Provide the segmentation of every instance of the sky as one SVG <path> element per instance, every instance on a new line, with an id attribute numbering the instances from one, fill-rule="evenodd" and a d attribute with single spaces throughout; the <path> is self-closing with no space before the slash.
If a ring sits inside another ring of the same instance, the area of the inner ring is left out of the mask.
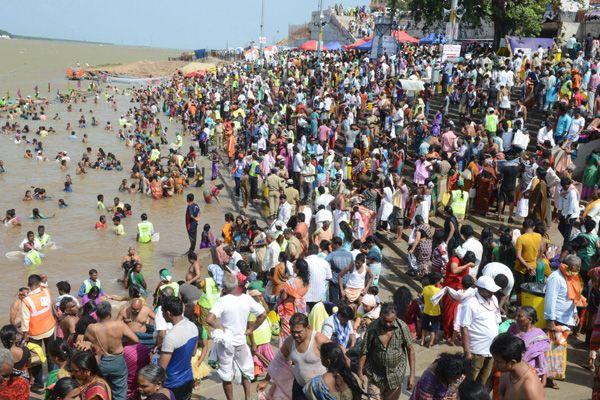
<path id="1" fill-rule="evenodd" d="M 220 0 L 216 1 L 196 0 L 24 0 L 15 1 L 5 0 L 0 2 L 0 29 L 19 35 L 136 45 L 181 49 L 218 48 L 245 46 L 252 40 L 258 41 L 260 29 L 261 0 Z M 287 36 L 288 24 L 301 24 L 309 21 L 311 12 L 318 9 L 318 0 L 265 0 L 265 34 L 269 45 Z M 369 4 L 369 0 L 324 0 L 324 9 L 339 2 L 346 7 Z"/>

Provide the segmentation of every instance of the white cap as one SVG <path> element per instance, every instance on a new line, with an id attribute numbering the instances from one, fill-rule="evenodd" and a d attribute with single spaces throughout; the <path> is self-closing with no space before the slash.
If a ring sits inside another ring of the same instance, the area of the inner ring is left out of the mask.
<path id="1" fill-rule="evenodd" d="M 493 293 L 494 293 L 500 290 L 501 288 L 495 283 L 493 278 L 489 276 L 483 276 L 479 277 L 476 282 L 476 286 L 479 288 L 485 289 Z"/>

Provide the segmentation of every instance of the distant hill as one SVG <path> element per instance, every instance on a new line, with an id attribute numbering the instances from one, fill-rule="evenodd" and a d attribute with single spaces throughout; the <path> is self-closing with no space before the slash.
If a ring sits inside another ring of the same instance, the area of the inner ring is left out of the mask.
<path id="1" fill-rule="evenodd" d="M 12 37 L 12 35 L 8 32 L 0 29 L 0 36 L 7 36 Z"/>

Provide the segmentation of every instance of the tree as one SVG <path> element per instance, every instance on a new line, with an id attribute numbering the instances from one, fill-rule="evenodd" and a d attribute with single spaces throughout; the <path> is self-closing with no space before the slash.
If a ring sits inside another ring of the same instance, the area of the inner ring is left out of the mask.
<path id="1" fill-rule="evenodd" d="M 479 27 L 483 21 L 491 21 L 494 26 L 494 48 L 498 48 L 500 39 L 507 34 L 513 33 L 520 36 L 537 36 L 542 30 L 542 16 L 547 6 L 553 0 L 459 0 L 459 6 L 465 11 L 461 20 L 461 24 L 471 27 Z M 450 0 L 408 0 L 412 15 L 416 22 L 423 22 L 427 25 L 434 26 L 441 21 L 448 20 L 444 13 L 444 9 L 450 9 Z"/>

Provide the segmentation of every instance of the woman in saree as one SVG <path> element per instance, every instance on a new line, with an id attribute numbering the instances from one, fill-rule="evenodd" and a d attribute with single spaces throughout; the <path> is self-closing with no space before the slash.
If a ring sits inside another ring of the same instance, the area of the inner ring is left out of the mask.
<path id="1" fill-rule="evenodd" d="M 307 307 L 304 297 L 308 290 L 309 286 L 309 274 L 308 265 L 305 260 L 301 259 L 294 264 L 294 271 L 297 277 L 292 277 L 284 284 L 280 295 L 280 299 L 277 308 L 277 312 L 280 318 L 280 344 L 290 335 L 290 327 L 289 322 L 291 317 L 296 313 L 307 313 Z"/>
<path id="2" fill-rule="evenodd" d="M 463 289 L 462 284 L 462 278 L 469 274 L 470 268 L 475 265 L 475 254 L 470 251 L 466 251 L 459 247 L 455 251 L 448 264 L 444 279 L 443 286 L 451 288 L 455 290 L 459 290 Z M 448 341 L 452 339 L 454 330 L 454 321 L 459 302 L 455 300 L 449 295 L 444 295 L 441 301 L 442 311 L 442 325 L 445 337 Z"/>
<path id="3" fill-rule="evenodd" d="M 161 199 L 163 196 L 163 187 L 161 183 L 161 182 L 156 175 L 155 175 L 150 182 L 150 189 L 151 195 L 153 199 Z"/>
<path id="4" fill-rule="evenodd" d="M 90 351 L 84 351 L 75 354 L 70 361 L 70 371 L 73 377 L 81 384 L 80 391 L 80 396 L 81 400 L 112 400 L 110 388 L 107 382 L 103 379 L 94 354 Z"/>
<path id="5" fill-rule="evenodd" d="M 475 212 L 477 214 L 485 217 L 489 209 L 490 198 L 492 192 L 495 188 L 497 181 L 495 170 L 491 165 L 483 167 L 483 172 L 477 176 L 476 183 Z"/>
<path id="6" fill-rule="evenodd" d="M 323 344 L 320 349 L 321 361 L 327 370 L 324 374 L 315 376 L 304 388 L 304 393 L 309 400 L 360 400 L 366 396 L 362 383 L 358 376 L 351 372 L 349 359 L 345 355 L 341 347 L 337 343 L 331 342 Z"/>
<path id="7" fill-rule="evenodd" d="M 535 309 L 530 306 L 523 306 L 518 311 L 516 318 L 516 323 L 511 325 L 508 332 L 520 338 L 525 342 L 526 350 L 523 356 L 523 360 L 531 365 L 535 370 L 543 385 L 545 386 L 547 373 L 545 352 L 550 351 L 550 340 L 543 330 L 534 326 L 538 319 Z"/>

